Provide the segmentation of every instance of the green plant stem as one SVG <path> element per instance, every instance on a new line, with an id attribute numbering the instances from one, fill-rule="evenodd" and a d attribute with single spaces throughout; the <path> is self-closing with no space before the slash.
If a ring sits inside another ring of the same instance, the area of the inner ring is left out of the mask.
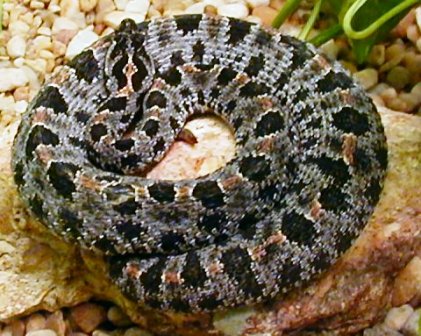
<path id="1" fill-rule="evenodd" d="M 317 35 L 308 41 L 317 47 L 323 44 L 333 38 L 343 33 L 343 30 L 341 24 L 336 24 L 321 32 Z"/>
<path id="2" fill-rule="evenodd" d="M 356 39 L 362 39 L 366 38 L 372 34 L 380 27 L 386 22 L 399 13 L 404 10 L 421 1 L 419 0 L 406 0 L 402 2 L 398 5 L 383 15 L 378 19 L 366 28 L 360 31 L 355 31 L 352 27 L 352 20 L 357 11 L 365 4 L 367 0 L 358 0 L 353 3 L 346 13 L 343 20 L 343 28 L 345 33 L 349 38 Z"/>
<path id="3" fill-rule="evenodd" d="M 3 20 L 3 0 L 0 0 L 0 32 L 2 32 Z"/>
<path id="4" fill-rule="evenodd" d="M 285 4 L 282 7 L 275 18 L 272 23 L 272 27 L 277 28 L 278 28 L 284 23 L 288 16 L 289 16 L 294 12 L 295 12 L 302 0 L 287 0 Z"/>
<path id="5" fill-rule="evenodd" d="M 317 18 L 318 18 L 323 0 L 316 0 L 316 2 L 312 12 L 308 20 L 298 36 L 298 38 L 302 40 L 306 40 L 308 36 L 308 35 L 313 27 Z"/>

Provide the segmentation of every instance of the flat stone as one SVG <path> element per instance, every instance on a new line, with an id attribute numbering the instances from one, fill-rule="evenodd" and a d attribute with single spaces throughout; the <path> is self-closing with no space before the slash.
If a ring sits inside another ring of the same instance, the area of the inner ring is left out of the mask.
<path id="1" fill-rule="evenodd" d="M 78 54 L 84 49 L 88 47 L 99 39 L 99 36 L 94 32 L 90 30 L 86 29 L 84 29 L 76 34 L 70 42 L 67 48 L 65 56 L 67 59 L 71 59 Z"/>
<path id="2" fill-rule="evenodd" d="M 404 325 L 413 312 L 413 308 L 409 305 L 403 305 L 403 306 L 390 309 L 385 319 L 384 324 L 388 327 L 395 330 L 401 330 L 401 329 Z"/>
<path id="3" fill-rule="evenodd" d="M 90 333 L 98 327 L 102 323 L 106 320 L 106 312 L 104 308 L 98 305 L 91 303 L 85 303 L 74 307 L 71 310 L 71 315 L 75 323 L 79 326 L 82 331 L 86 333 Z"/>
<path id="4" fill-rule="evenodd" d="M 26 41 L 21 35 L 17 35 L 15 36 L 14 36 L 8 41 L 7 46 L 7 52 L 9 56 L 15 58 L 19 57 L 23 57 L 25 55 L 26 47 Z"/>
<path id="5" fill-rule="evenodd" d="M 226 4 L 219 6 L 218 7 L 218 14 L 222 16 L 225 16 L 237 18 L 245 18 L 249 15 L 249 11 L 246 5 L 240 3 L 236 3 L 234 4 Z"/>
<path id="6" fill-rule="evenodd" d="M 28 332 L 27 332 L 25 336 L 57 336 L 57 335 L 53 330 L 47 329 L 39 329 L 41 330 L 36 330 Z"/>

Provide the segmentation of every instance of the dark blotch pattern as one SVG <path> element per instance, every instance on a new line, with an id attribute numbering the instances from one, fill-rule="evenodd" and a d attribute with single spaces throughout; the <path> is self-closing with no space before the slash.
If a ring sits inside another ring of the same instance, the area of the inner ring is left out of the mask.
<path id="1" fill-rule="evenodd" d="M 134 198 L 131 198 L 126 201 L 119 204 L 113 206 L 113 209 L 122 215 L 134 215 L 136 214 L 136 210 L 141 207 L 136 203 L 136 202 Z"/>
<path id="2" fill-rule="evenodd" d="M 317 164 L 318 167 L 322 170 L 323 174 L 333 177 L 336 183 L 344 184 L 349 180 L 351 176 L 348 170 L 348 166 L 346 164 L 343 160 L 336 160 L 329 157 L 325 155 L 318 158 L 314 158 L 312 161 Z"/>
<path id="3" fill-rule="evenodd" d="M 243 70 L 251 77 L 252 76 L 257 76 L 258 73 L 264 68 L 265 62 L 265 56 L 262 54 L 257 55 L 259 56 L 252 56 L 247 67 Z"/>
<path id="4" fill-rule="evenodd" d="M 180 16 L 178 17 L 176 22 L 177 26 L 177 29 L 182 31 L 183 35 L 185 35 L 192 31 L 197 30 L 199 26 L 199 24 L 201 20 L 201 15 L 196 15 L 194 16 L 185 16 L 187 17 Z"/>
<path id="5" fill-rule="evenodd" d="M 152 91 L 147 98 L 145 104 L 146 108 L 150 108 L 154 106 L 157 106 L 161 108 L 165 108 L 167 104 L 167 100 L 164 94 L 158 91 Z"/>
<path id="6" fill-rule="evenodd" d="M 332 211 L 336 213 L 340 213 L 346 209 L 347 205 L 346 201 L 347 197 L 341 190 L 340 186 L 332 185 L 321 191 L 319 201 L 321 204 L 322 208 L 328 210 Z"/>
<path id="7" fill-rule="evenodd" d="M 116 141 L 114 147 L 115 145 L 115 148 L 121 151 L 127 151 L 131 149 L 134 145 L 134 140 L 129 138 L 127 139 L 121 139 Z"/>
<path id="8" fill-rule="evenodd" d="M 61 162 L 52 162 L 47 172 L 47 174 L 51 183 L 56 190 L 58 194 L 67 199 L 72 199 L 72 194 L 76 189 L 74 180 L 76 174 L 80 169 L 79 167 L 71 163 Z"/>
<path id="9" fill-rule="evenodd" d="M 347 89 L 353 86 L 353 84 L 352 80 L 346 73 L 340 72 L 336 73 L 332 71 L 330 71 L 326 76 L 317 82 L 317 86 L 320 91 L 324 93 L 333 91 L 334 90 L 339 88 L 342 89 Z"/>
<path id="10" fill-rule="evenodd" d="M 94 54 L 92 50 L 86 50 L 81 53 L 72 59 L 73 60 L 67 64 L 71 67 L 74 68 L 76 75 L 79 79 L 83 79 L 89 83 L 93 83 L 92 82 L 94 78 L 98 77 L 100 71 L 97 60 L 95 58 Z"/>
<path id="11" fill-rule="evenodd" d="M 267 93 L 269 93 L 269 88 L 265 85 L 262 83 L 258 83 L 251 81 L 243 86 L 240 90 L 240 95 L 243 97 L 253 97 Z"/>
<path id="12" fill-rule="evenodd" d="M 311 245 L 314 237 L 316 233 L 313 222 L 307 219 L 302 215 L 293 211 L 284 215 L 282 221 L 282 232 L 288 239 L 296 242 L 302 244 Z"/>
<path id="13" fill-rule="evenodd" d="M 256 136 L 260 137 L 272 134 L 283 129 L 284 125 L 284 121 L 282 117 L 279 112 L 269 112 L 265 114 L 264 114 L 258 122 L 255 131 Z"/>
<path id="14" fill-rule="evenodd" d="M 352 132 L 354 134 L 358 136 L 364 134 L 369 130 L 368 118 L 366 113 L 361 113 L 357 110 L 351 107 L 344 107 L 337 113 L 333 114 L 333 125 L 339 129 L 344 131 L 348 133 Z"/>
<path id="15" fill-rule="evenodd" d="M 66 229 L 70 230 L 70 231 L 74 237 L 77 237 L 80 233 L 81 227 L 82 229 L 83 220 L 79 217 L 78 217 L 77 213 L 73 212 L 68 209 L 64 208 L 61 208 L 59 212 L 59 216 L 61 220 L 64 224 Z"/>
<path id="16" fill-rule="evenodd" d="M 160 203 L 173 202 L 175 198 L 175 193 L 174 186 L 172 183 L 164 182 L 157 182 L 148 188 L 150 196 Z"/>
<path id="17" fill-rule="evenodd" d="M 116 226 L 117 232 L 122 235 L 123 235 L 123 237 L 130 241 L 137 238 L 140 238 L 141 236 L 146 234 L 145 229 L 143 228 L 139 225 L 134 224 L 131 220 L 126 220 L 128 221 L 119 222 Z"/>
<path id="18" fill-rule="evenodd" d="M 165 268 L 166 263 L 166 259 L 164 258 L 160 258 L 157 263 L 153 265 L 145 272 L 140 276 L 140 280 L 143 286 L 149 290 L 147 291 L 153 292 L 151 293 L 157 292 L 162 281 L 161 280 L 162 275 Z"/>
<path id="19" fill-rule="evenodd" d="M 243 41 L 246 35 L 249 34 L 251 25 L 250 23 L 244 21 L 240 21 L 234 20 L 236 21 L 230 21 L 229 23 L 230 27 L 229 32 L 229 38 L 228 43 L 234 45 L 238 43 L 239 42 Z"/>
<path id="20" fill-rule="evenodd" d="M 240 164 L 240 171 L 242 175 L 251 180 L 258 182 L 262 181 L 269 175 L 270 171 L 270 165 L 268 160 L 263 156 L 258 156 L 256 157 L 250 156 L 243 159 Z"/>
<path id="21" fill-rule="evenodd" d="M 34 214 L 39 218 L 41 219 L 45 218 L 46 214 L 44 211 L 43 206 L 43 202 L 41 198 L 37 195 L 36 195 L 30 199 L 29 202 L 29 206 Z"/>
<path id="22" fill-rule="evenodd" d="M 179 251 L 181 246 L 185 245 L 185 240 L 182 234 L 180 234 L 172 232 L 167 232 L 169 233 L 164 234 L 161 239 L 161 247 L 164 252 L 168 252 Z"/>
<path id="23" fill-rule="evenodd" d="M 91 128 L 90 134 L 93 141 L 96 142 L 100 141 L 101 137 L 107 134 L 107 129 L 105 125 L 103 124 L 94 124 Z"/>
<path id="24" fill-rule="evenodd" d="M 256 224 L 260 221 L 256 218 L 256 214 L 247 214 L 240 220 L 238 229 L 241 235 L 246 239 L 253 239 L 256 232 Z"/>
<path id="25" fill-rule="evenodd" d="M 154 119 L 150 119 L 146 121 L 144 125 L 143 130 L 147 135 L 147 136 L 152 137 L 156 135 L 159 129 L 159 121 L 158 121 Z"/>
<path id="26" fill-rule="evenodd" d="M 200 229 L 203 229 L 210 233 L 216 234 L 221 231 L 222 225 L 226 223 L 226 217 L 224 213 L 220 212 L 216 212 L 214 213 L 205 215 L 202 219 L 198 225 Z"/>
<path id="27" fill-rule="evenodd" d="M 28 160 L 33 159 L 34 151 L 40 144 L 56 146 L 59 142 L 58 136 L 49 129 L 41 125 L 36 125 L 31 130 L 27 141 L 25 151 Z"/>
<path id="28" fill-rule="evenodd" d="M 197 199 L 201 201 L 203 205 L 208 208 L 215 208 L 220 206 L 224 204 L 223 194 L 216 181 L 207 181 L 198 183 L 193 190 L 193 196 Z"/>
<path id="29" fill-rule="evenodd" d="M 56 113 L 62 113 L 67 112 L 68 106 L 58 88 L 51 86 L 46 86 L 38 95 L 32 108 L 34 110 L 39 107 L 43 107 L 50 108 Z"/>
<path id="30" fill-rule="evenodd" d="M 257 283 L 255 274 L 253 272 L 250 267 L 252 262 L 251 258 L 247 252 L 247 250 L 238 247 L 228 251 L 222 256 L 221 261 L 224 265 L 224 270 L 231 278 L 236 280 L 240 289 L 242 289 L 247 297 L 256 297 L 262 294 L 262 286 Z"/>
<path id="31" fill-rule="evenodd" d="M 113 77 L 117 79 L 118 90 L 124 88 L 127 84 L 127 78 L 124 72 L 124 69 L 128 62 L 128 58 L 127 54 L 123 54 L 121 58 L 117 61 L 112 69 L 112 73 Z"/>
<path id="32" fill-rule="evenodd" d="M 236 77 L 238 73 L 234 70 L 229 68 L 223 68 L 220 73 L 217 79 L 219 85 L 224 86 L 230 83 Z"/>
<path id="33" fill-rule="evenodd" d="M 194 287 L 192 288 L 202 287 L 207 279 L 206 273 L 200 263 L 198 255 L 193 251 L 192 251 L 187 254 L 185 262 L 185 267 L 181 273 L 181 277 L 184 281 L 183 285 L 187 287 Z"/>

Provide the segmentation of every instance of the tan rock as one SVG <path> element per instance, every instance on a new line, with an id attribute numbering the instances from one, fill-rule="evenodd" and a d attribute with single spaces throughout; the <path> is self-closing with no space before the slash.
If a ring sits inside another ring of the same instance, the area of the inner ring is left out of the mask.
<path id="1" fill-rule="evenodd" d="M 32 331 L 45 329 L 46 323 L 46 319 L 43 315 L 39 313 L 34 313 L 36 314 L 31 314 L 28 318 L 26 322 L 26 331 L 28 332 Z"/>
<path id="2" fill-rule="evenodd" d="M 274 9 L 268 6 L 262 6 L 260 7 L 255 7 L 252 11 L 252 15 L 260 18 L 261 19 L 263 24 L 269 26 L 271 26 L 272 22 L 276 16 L 278 12 Z"/>
<path id="3" fill-rule="evenodd" d="M 127 315 L 122 311 L 120 307 L 116 306 L 112 306 L 107 312 L 107 316 L 108 320 L 118 327 L 123 327 L 131 325 L 133 323 Z"/>
<path id="4" fill-rule="evenodd" d="M 228 3 L 228 4 L 221 5 L 217 7 L 219 15 L 237 18 L 245 18 L 249 15 L 249 11 L 246 5 L 242 3 L 231 3 L 233 4 Z"/>
<path id="5" fill-rule="evenodd" d="M 408 319 L 405 324 L 402 328 L 402 332 L 403 332 L 405 336 L 419 336 L 421 333 L 421 309 L 419 309 L 413 312 L 413 313 Z"/>
<path id="6" fill-rule="evenodd" d="M 25 325 L 23 321 L 19 320 L 16 320 L 12 322 L 10 326 L 11 326 L 12 334 L 14 336 L 24 336 L 25 330 Z"/>
<path id="7" fill-rule="evenodd" d="M 365 69 L 360 71 L 353 74 L 354 78 L 363 86 L 363 88 L 367 90 L 375 86 L 378 82 L 378 71 L 372 68 L 367 68 Z"/>
<path id="8" fill-rule="evenodd" d="M 63 318 L 63 312 L 59 310 L 49 315 L 46 320 L 45 327 L 47 329 L 53 330 L 57 335 L 58 336 L 64 336 L 66 332 L 66 325 Z"/>
<path id="9" fill-rule="evenodd" d="M 137 327 L 127 329 L 124 333 L 124 336 L 152 336 L 152 334 L 145 330 L 141 329 Z"/>
<path id="10" fill-rule="evenodd" d="M 79 0 L 79 6 L 82 12 L 88 12 L 94 9 L 96 6 L 98 2 L 98 0 Z"/>
<path id="11" fill-rule="evenodd" d="M 254 8 L 262 6 L 269 6 L 270 2 L 270 0 L 246 0 L 246 3 L 252 8 Z"/>
<path id="12" fill-rule="evenodd" d="M 405 324 L 408 319 L 412 314 L 414 310 L 413 309 L 410 305 L 402 305 L 404 306 L 392 308 L 388 313 L 385 319 L 384 324 L 388 327 L 395 330 L 399 331 Z"/>
<path id="13" fill-rule="evenodd" d="M 101 306 L 91 303 L 85 303 L 74 307 L 71 310 L 71 316 L 75 323 L 79 326 L 82 331 L 86 333 L 90 333 L 98 327 L 102 322 L 106 321 L 107 315 L 105 309 Z"/>
<path id="14" fill-rule="evenodd" d="M 77 32 L 79 29 L 78 25 L 73 21 L 70 19 L 66 17 L 58 17 L 54 22 L 52 28 L 52 34 L 56 34 L 61 31 L 64 30 L 68 30 Z"/>
<path id="15" fill-rule="evenodd" d="M 392 296 L 392 302 L 394 306 L 399 306 L 412 301 L 421 302 L 421 256 L 415 256 L 406 266 L 405 268 L 400 271 L 395 280 Z"/>

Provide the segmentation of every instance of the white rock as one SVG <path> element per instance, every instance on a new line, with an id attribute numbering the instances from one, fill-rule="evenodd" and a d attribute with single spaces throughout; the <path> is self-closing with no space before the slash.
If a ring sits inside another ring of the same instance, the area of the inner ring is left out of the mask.
<path id="1" fill-rule="evenodd" d="M 24 35 L 29 32 L 30 28 L 30 26 L 26 23 L 22 21 L 14 21 L 9 24 L 8 30 L 9 32 L 12 36 L 17 35 Z"/>
<path id="2" fill-rule="evenodd" d="M 0 92 L 4 92 L 12 90 L 18 87 L 26 85 L 29 81 L 28 77 L 27 77 L 25 72 L 21 69 L 13 68 L 0 68 Z"/>
<path id="3" fill-rule="evenodd" d="M 135 21 L 136 22 L 141 22 L 145 20 L 146 14 L 129 12 L 118 11 L 114 11 L 105 15 L 104 20 L 105 24 L 115 29 L 118 27 L 123 20 L 129 18 Z"/>
<path id="4" fill-rule="evenodd" d="M 185 13 L 188 14 L 201 14 L 203 13 L 206 6 L 207 6 L 206 4 L 202 2 L 203 3 L 196 3 L 186 8 Z"/>
<path id="5" fill-rule="evenodd" d="M 247 4 L 251 7 L 253 8 L 261 6 L 268 6 L 270 4 L 270 0 L 247 0 Z"/>
<path id="6" fill-rule="evenodd" d="M 419 7 L 415 10 L 415 15 L 417 24 L 418 26 L 418 28 L 421 32 L 421 7 Z"/>
<path id="7" fill-rule="evenodd" d="M 137 13 L 141 14 L 146 15 L 147 12 L 149 8 L 150 4 L 149 0 L 129 0 L 126 6 L 125 11 L 128 12 Z"/>
<path id="8" fill-rule="evenodd" d="M 238 3 L 234 3 L 236 4 L 225 4 L 221 6 L 217 7 L 219 15 L 231 17 L 236 18 L 245 18 L 249 15 L 249 11 L 246 5 Z"/>
<path id="9" fill-rule="evenodd" d="M 206 0 L 202 2 L 206 5 L 211 5 L 218 8 L 219 7 L 225 4 L 226 3 L 222 0 Z"/>
<path id="10" fill-rule="evenodd" d="M 126 8 L 128 1 L 129 0 L 115 0 L 115 5 L 118 10 L 124 11 Z"/>
<path id="11" fill-rule="evenodd" d="M 78 54 L 84 49 L 92 44 L 96 41 L 98 40 L 99 36 L 88 28 L 83 30 L 82 30 L 75 35 L 72 39 L 68 45 L 65 56 L 68 60 L 72 58 Z"/>
<path id="12" fill-rule="evenodd" d="M 26 42 L 24 38 L 20 35 L 15 35 L 17 36 L 14 36 L 8 41 L 7 46 L 7 52 L 9 56 L 15 58 L 19 57 L 23 57 L 25 55 L 26 47 Z"/>
<path id="13" fill-rule="evenodd" d="M 28 104 L 28 102 L 24 100 L 20 100 L 15 103 L 14 108 L 17 113 L 22 113 L 26 111 Z"/>
<path id="14" fill-rule="evenodd" d="M 421 309 L 416 310 L 418 311 L 413 312 L 413 313 L 408 319 L 402 329 L 404 335 L 411 336 L 417 336 L 421 334 Z"/>
<path id="15" fill-rule="evenodd" d="M 414 312 L 413 308 L 409 305 L 408 306 L 407 304 L 402 306 L 393 308 L 389 311 L 384 321 L 384 324 L 390 328 L 396 330 L 400 330 L 405 324 L 408 319 L 412 314 Z"/>
<path id="16" fill-rule="evenodd" d="M 78 27 L 83 28 L 86 26 L 85 15 L 81 12 L 79 4 L 79 1 L 71 0 L 61 0 L 60 3 L 61 10 L 60 15 L 62 17 L 66 17 L 70 19 L 78 25 Z"/>
<path id="17" fill-rule="evenodd" d="M 55 34 L 62 30 L 78 30 L 78 25 L 70 19 L 65 17 L 58 17 L 54 22 L 52 28 L 52 33 Z"/>

